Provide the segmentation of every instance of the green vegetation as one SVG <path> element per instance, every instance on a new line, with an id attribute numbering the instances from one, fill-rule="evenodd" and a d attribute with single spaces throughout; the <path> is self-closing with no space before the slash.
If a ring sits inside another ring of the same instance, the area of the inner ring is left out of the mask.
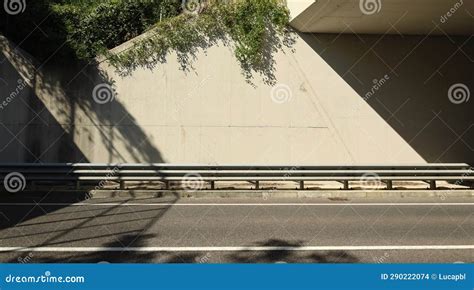
<path id="1" fill-rule="evenodd" d="M 183 68 L 186 69 L 190 59 L 199 48 L 204 49 L 213 45 L 218 41 L 222 41 L 226 44 L 234 46 L 235 55 L 241 66 L 246 77 L 249 81 L 254 71 L 260 73 L 267 82 L 272 82 L 274 78 L 272 72 L 274 68 L 273 54 L 284 46 L 291 46 L 292 42 L 291 33 L 288 28 L 289 12 L 284 3 L 279 0 L 237 0 L 226 4 L 221 1 L 212 1 L 205 7 L 200 7 L 201 13 L 197 15 L 193 13 L 185 13 L 158 23 L 152 28 L 147 37 L 135 42 L 132 47 L 118 54 L 109 54 L 108 59 L 125 74 L 139 66 L 153 66 L 160 62 L 166 61 L 166 56 L 172 51 L 176 52 Z"/>
<path id="2" fill-rule="evenodd" d="M 196 52 L 200 49 L 205 49 L 219 42 L 232 47 L 246 77 L 250 79 L 253 72 L 257 72 L 266 77 L 266 81 L 272 81 L 274 66 L 273 55 L 285 45 L 291 47 L 292 41 L 288 26 L 289 12 L 283 0 L 187 0 L 188 5 L 182 7 L 182 0 L 36 0 L 29 1 L 26 12 L 16 16 L 0 14 L 0 31 L 38 59 L 51 61 L 51 56 L 60 61 L 65 58 L 90 61 L 99 56 L 106 56 L 119 71 L 125 74 L 140 66 L 151 67 L 166 61 L 166 57 L 172 52 L 176 52 L 183 69 L 187 69 Z M 109 50 L 145 32 L 146 36 L 135 41 L 131 47 L 117 54 L 111 54 Z M 189 13 L 191 8 L 200 13 Z"/>
<path id="3" fill-rule="evenodd" d="M 80 0 L 69 0 L 52 4 L 51 9 L 63 22 L 67 32 L 67 40 L 76 53 L 79 58 L 92 58 L 114 47 L 139 35 L 152 26 L 161 19 L 166 18 L 173 17 L 179 14 L 180 4 L 178 0 L 148 0 L 144 1 L 128 0 L 108 0 L 104 1 Z"/>

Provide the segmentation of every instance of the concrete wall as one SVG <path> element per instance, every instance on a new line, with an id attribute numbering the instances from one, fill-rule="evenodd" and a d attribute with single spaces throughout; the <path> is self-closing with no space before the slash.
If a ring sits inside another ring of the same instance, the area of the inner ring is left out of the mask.
<path id="1" fill-rule="evenodd" d="M 474 103 L 470 95 L 474 87 L 474 41 L 473 37 L 436 36 L 432 37 L 380 35 L 367 36 L 347 35 L 343 37 L 310 34 L 302 36 L 307 42 L 343 79 L 401 138 L 423 158 L 429 162 L 468 162 L 472 164 L 474 160 L 474 121 L 473 117 Z M 450 88 L 457 88 L 458 98 L 449 94 Z M 463 85 L 468 91 L 460 89 Z M 387 146 L 382 141 L 381 146 Z M 380 82 L 387 77 L 387 81 Z"/>
<path id="2" fill-rule="evenodd" d="M 463 52 L 455 49 L 468 38 L 458 38 L 454 44 L 449 38 L 428 38 L 419 45 L 421 37 L 380 37 L 376 49 L 368 49 L 378 38 L 371 36 L 302 35 L 298 37 L 293 51 L 280 52 L 276 57 L 276 82 L 272 87 L 258 77 L 247 83 L 229 48 L 221 45 L 210 48 L 206 53 L 199 51 L 190 71 L 183 73 L 175 56 L 170 56 L 166 63 L 152 69 L 138 69 L 130 76 L 122 77 L 104 63 L 99 67 L 72 65 L 53 66 L 29 63 L 3 39 L 2 50 L 5 59 L 0 66 L 1 77 L 7 80 L 8 85 L 0 85 L 1 99 L 10 94 L 19 72 L 33 75 L 35 81 L 0 112 L 1 132 L 0 162 L 28 161 L 29 154 L 44 162 L 66 161 L 110 162 L 158 162 L 215 164 L 238 163 L 269 164 L 343 164 L 449 162 L 473 161 L 472 121 L 467 116 L 472 110 L 472 101 L 457 106 L 449 102 L 447 92 L 452 83 L 462 82 L 472 89 L 472 64 L 473 52 L 465 45 Z M 99 105 L 93 98 L 93 89 L 102 84 L 110 84 L 115 90 L 115 100 Z M 44 124 L 24 103 L 24 99 L 34 99 L 37 104 L 33 111 L 47 114 L 55 126 Z M 381 80 L 387 74 L 390 79 L 369 98 L 363 98 L 373 87 L 372 79 Z M 30 131 L 41 132 L 37 135 L 20 132 L 33 117 L 38 126 Z M 18 132 L 28 140 L 24 146 L 18 146 L 10 132 Z M 56 142 L 55 130 L 65 136 L 61 143 Z M 446 114 L 434 116 L 432 110 Z M 425 81 L 434 72 L 434 76 Z"/>
<path id="3" fill-rule="evenodd" d="M 60 87 L 56 80 L 46 79 L 41 70 L 35 71 L 38 66 L 26 53 L 22 53 L 0 35 L 0 46 L 1 50 L 0 59 L 0 162 L 68 162 L 72 160 L 88 161 L 72 138 L 74 121 L 67 104 L 56 97 L 65 95 L 59 93 Z"/>

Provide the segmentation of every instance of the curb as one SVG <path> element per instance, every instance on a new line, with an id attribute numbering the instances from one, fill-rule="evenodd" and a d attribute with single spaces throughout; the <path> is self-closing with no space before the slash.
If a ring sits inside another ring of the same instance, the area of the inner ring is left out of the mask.
<path id="1" fill-rule="evenodd" d="M 369 198 L 422 197 L 437 197 L 441 198 L 452 197 L 474 197 L 474 190 L 464 190 L 454 191 L 450 190 L 446 191 L 441 190 L 433 191 L 429 190 L 411 191 L 388 191 L 383 190 L 373 191 L 365 191 L 359 190 L 345 191 L 341 190 L 335 191 L 320 191 L 306 190 L 302 191 L 294 190 L 282 190 L 278 191 L 272 190 L 250 191 L 239 191 L 235 190 L 229 191 L 216 190 L 189 192 L 191 191 L 154 191 L 132 190 L 113 190 L 109 191 L 90 191 L 93 198 L 133 197 L 146 197 L 150 198 L 171 196 L 181 198 L 261 198 L 265 199 L 276 198 Z"/>
<path id="2" fill-rule="evenodd" d="M 2 197 L 22 198 L 43 196 L 48 195 L 49 198 L 76 198 L 79 200 L 86 198 L 155 198 L 163 197 L 186 198 L 260 198 L 264 199 L 277 198 L 339 198 L 343 199 L 350 198 L 427 198 L 437 197 L 439 198 L 466 197 L 474 197 L 474 190 L 337 190 L 333 191 L 329 190 L 235 190 L 228 191 L 224 190 L 189 191 L 181 190 L 172 191 L 160 190 L 102 190 L 82 191 L 65 190 L 61 191 L 48 192 L 28 191 L 16 194 L 0 193 Z"/>

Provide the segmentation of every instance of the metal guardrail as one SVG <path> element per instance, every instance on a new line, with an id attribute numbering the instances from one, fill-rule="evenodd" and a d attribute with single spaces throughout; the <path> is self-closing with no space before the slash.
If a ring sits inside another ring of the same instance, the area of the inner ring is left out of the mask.
<path id="1" fill-rule="evenodd" d="M 382 182 L 386 184 L 387 189 L 393 189 L 393 181 L 422 181 L 430 184 L 430 189 L 437 189 L 436 181 L 448 181 L 461 184 L 474 181 L 474 168 L 466 164 L 428 164 L 387 166 L 382 165 L 340 166 L 330 165 L 326 166 L 250 165 L 185 165 L 163 164 L 92 164 L 83 163 L 79 164 L 0 164 L 0 180 L 6 185 L 10 182 L 9 178 L 16 175 L 18 181 L 23 182 L 23 188 L 34 189 L 39 184 L 43 183 L 74 186 L 77 190 L 85 185 L 109 182 L 117 183 L 120 189 L 126 189 L 126 182 L 159 182 L 164 183 L 166 189 L 170 189 L 170 182 L 176 183 L 185 182 L 201 182 L 210 184 L 210 189 L 215 189 L 216 182 L 251 182 L 255 185 L 255 189 L 260 189 L 260 182 L 298 182 L 300 190 L 305 188 L 305 182 L 318 181 L 336 181 L 343 184 L 343 189 L 350 189 L 350 181 L 357 181 Z"/>

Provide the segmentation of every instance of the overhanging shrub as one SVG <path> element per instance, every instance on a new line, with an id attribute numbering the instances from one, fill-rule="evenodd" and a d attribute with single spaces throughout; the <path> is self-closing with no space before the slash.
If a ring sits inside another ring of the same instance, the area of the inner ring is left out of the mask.
<path id="1" fill-rule="evenodd" d="M 133 38 L 142 33 L 161 19 L 175 16 L 179 13 L 180 5 L 180 0 L 109 0 L 103 1 L 81 0 L 71 0 L 63 2 L 52 4 L 52 11 L 62 19 L 68 33 L 67 38 L 70 45 L 75 51 L 79 58 L 92 58 L 105 51 Z"/>
<path id="2" fill-rule="evenodd" d="M 184 13 L 176 17 L 167 19 L 156 24 L 151 30 L 146 38 L 138 40 L 128 49 L 120 53 L 107 55 L 111 63 L 125 74 L 140 66 L 148 67 L 153 66 L 160 62 L 166 61 L 166 56 L 172 51 L 176 52 L 183 68 L 186 69 L 190 60 L 199 48 L 208 48 L 220 40 L 234 47 L 235 55 L 241 66 L 246 77 L 249 81 L 254 71 L 260 73 L 268 83 L 274 80 L 273 74 L 274 66 L 273 56 L 283 45 L 292 46 L 291 32 L 288 27 L 289 19 L 289 12 L 283 0 L 249 0 L 219 1 L 215 0 L 208 3 L 199 15 Z"/>

